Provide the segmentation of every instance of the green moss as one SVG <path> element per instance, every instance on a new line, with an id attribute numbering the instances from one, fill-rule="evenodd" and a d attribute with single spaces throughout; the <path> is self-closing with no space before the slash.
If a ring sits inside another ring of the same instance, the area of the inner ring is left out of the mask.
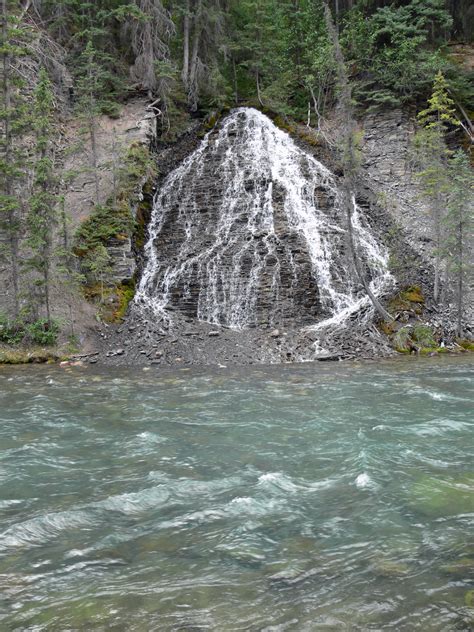
<path id="1" fill-rule="evenodd" d="M 447 564 L 446 564 L 441 567 L 441 571 L 446 574 L 459 578 L 470 576 L 474 574 L 474 558 L 462 558 Z"/>
<path id="2" fill-rule="evenodd" d="M 474 341 L 465 339 L 459 339 L 456 341 L 459 346 L 468 351 L 474 351 Z"/>
<path id="3" fill-rule="evenodd" d="M 55 363 L 66 358 L 61 352 L 44 349 L 18 349 L 0 348 L 0 364 L 14 365 L 23 364 L 36 364 Z"/>
<path id="4" fill-rule="evenodd" d="M 425 300 L 420 287 L 418 286 L 410 286 L 400 293 L 401 299 L 410 302 L 420 303 L 423 304 Z"/>
<path id="5" fill-rule="evenodd" d="M 220 119 L 221 115 L 219 112 L 214 112 L 209 115 L 204 123 L 204 126 L 206 130 L 211 130 L 217 123 Z"/>
<path id="6" fill-rule="evenodd" d="M 322 145 L 322 140 L 320 136 L 314 131 L 302 131 L 300 128 L 297 133 L 299 138 L 305 142 L 313 147 L 318 147 Z"/>
<path id="7" fill-rule="evenodd" d="M 390 578 L 397 578 L 405 576 L 409 573 L 409 566 L 403 562 L 386 559 L 381 559 L 376 561 L 372 568 L 375 575 L 379 577 Z"/>
<path id="8" fill-rule="evenodd" d="M 466 592 L 464 599 L 466 606 L 473 608 L 474 608 L 474 590 L 468 590 L 470 591 Z"/>
<path id="9" fill-rule="evenodd" d="M 393 321 L 381 321 L 383 322 L 379 323 L 379 328 L 385 335 L 389 336 L 394 334 L 395 332 L 395 325 Z"/>
<path id="10" fill-rule="evenodd" d="M 421 314 L 425 300 L 420 287 L 418 286 L 409 286 L 401 291 L 394 297 L 391 300 L 389 306 L 392 313 L 403 311 L 413 311 L 416 313 Z"/>
<path id="11" fill-rule="evenodd" d="M 135 294 L 135 282 L 120 285 L 117 289 L 118 303 L 118 307 L 113 313 L 113 318 L 114 322 L 122 320 L 128 308 L 129 304 L 133 299 Z"/>
<path id="12" fill-rule="evenodd" d="M 274 124 L 279 128 L 291 134 L 295 133 L 296 129 L 294 124 L 290 123 L 286 118 L 284 118 L 280 115 L 276 115 L 273 120 Z"/>

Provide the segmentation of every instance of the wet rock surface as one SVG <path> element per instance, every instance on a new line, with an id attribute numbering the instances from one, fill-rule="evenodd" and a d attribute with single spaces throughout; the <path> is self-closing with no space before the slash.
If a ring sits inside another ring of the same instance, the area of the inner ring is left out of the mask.
<path id="1" fill-rule="evenodd" d="M 160 315 L 148 307 L 132 305 L 123 325 L 103 325 L 98 329 L 95 346 L 100 353 L 91 360 L 114 365 L 220 365 L 314 361 L 328 362 L 357 358 L 372 358 L 395 354 L 385 337 L 374 323 L 373 312 L 369 306 L 350 316 L 344 326 L 315 332 L 314 325 L 329 315 L 321 303 L 320 289 L 313 279 L 307 243 L 291 223 L 284 210 L 286 192 L 275 181 L 271 190 L 274 224 L 270 231 L 251 222 L 241 207 L 235 209 L 234 236 L 247 231 L 248 245 L 242 246 L 243 236 L 229 242 L 218 261 L 228 276 L 238 260 L 242 280 L 252 272 L 251 258 L 262 260 L 253 321 L 243 328 L 231 328 L 212 318 L 200 317 L 199 306 L 203 280 L 194 264 L 180 279 L 176 277 L 169 293 L 167 307 Z M 409 120 L 397 113 L 390 115 L 385 129 L 379 119 L 367 119 L 364 172 L 368 175 L 359 182 L 357 205 L 371 235 L 388 249 L 398 287 L 419 285 L 426 300 L 424 310 L 434 329 L 454 329 L 453 310 L 448 307 L 441 311 L 432 301 L 433 272 L 429 254 L 430 237 L 426 232 L 426 222 L 417 225 L 413 217 L 421 211 L 404 198 L 412 194 L 410 177 L 407 173 L 407 146 L 411 132 Z M 198 261 L 201 250 L 212 248 L 213 233 L 208 228 L 217 222 L 222 208 L 223 178 L 234 177 L 240 168 L 243 188 L 249 199 L 262 197 L 268 183 L 263 176 L 256 179 L 245 163 L 243 153 L 232 163 L 225 160 L 226 145 L 216 148 L 218 128 L 210 134 L 208 145 L 196 166 L 199 176 L 190 196 L 185 189 L 178 195 L 172 192 L 153 245 L 161 261 L 168 262 L 178 270 L 177 261 Z M 200 145 L 203 127 L 197 124 L 180 139 L 179 144 L 158 148 L 160 175 L 157 191 L 162 191 L 164 178 Z M 351 277 L 356 293 L 363 294 L 354 275 L 345 239 L 334 234 L 337 251 L 335 289 L 340 291 L 343 277 Z M 317 207 L 336 223 L 341 222 L 334 195 L 334 183 L 323 182 L 314 191 Z M 400 189 L 399 206 L 388 205 L 381 195 L 388 185 L 394 193 Z M 198 239 L 189 239 L 189 221 L 201 223 Z M 297 141 L 298 147 L 317 157 L 321 150 Z M 144 267 L 143 252 L 137 252 L 139 275 Z M 164 272 L 158 265 L 154 283 L 159 284 Z M 240 132 L 237 125 L 234 131 L 228 130 L 229 139 L 235 140 Z M 279 268 L 279 289 L 275 295 L 275 267 Z M 387 146 L 386 156 L 381 154 L 381 142 Z M 222 294 L 223 288 L 217 283 L 214 289 Z M 401 219 L 399 210 L 403 205 L 405 215 Z M 390 291 L 380 297 L 388 301 Z M 301 166 L 303 172 L 310 168 L 309 164 Z M 366 273 L 370 276 L 370 269 L 365 262 Z"/>

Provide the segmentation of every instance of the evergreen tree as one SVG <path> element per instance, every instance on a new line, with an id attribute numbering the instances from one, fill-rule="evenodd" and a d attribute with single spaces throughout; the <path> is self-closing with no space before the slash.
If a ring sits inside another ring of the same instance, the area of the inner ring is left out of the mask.
<path id="1" fill-rule="evenodd" d="M 274 2 L 270 0 L 243 0 L 240 7 L 240 11 L 243 18 L 241 28 L 237 36 L 237 46 L 239 50 L 240 66 L 246 69 L 252 76 L 255 88 L 255 93 L 259 104 L 263 106 L 262 88 L 266 78 L 269 83 L 270 70 L 275 59 L 275 51 L 271 55 L 269 46 L 277 44 L 273 36 L 275 32 L 278 16 Z"/>
<path id="2" fill-rule="evenodd" d="M 174 25 L 168 12 L 159 0 L 133 0 L 138 12 L 130 17 L 131 43 L 135 58 L 131 71 L 132 79 L 137 81 L 148 91 L 149 99 L 158 97 L 164 101 L 166 97 L 166 92 L 160 84 L 160 78 L 157 72 L 156 62 L 169 61 L 170 52 L 169 47 L 169 41 L 175 31 Z"/>
<path id="3" fill-rule="evenodd" d="M 91 280 L 98 284 L 100 288 L 100 302 L 103 303 L 105 298 L 105 288 L 107 276 L 111 271 L 111 259 L 106 247 L 103 243 L 98 243 L 93 249 L 88 252 L 82 263 L 82 267 Z"/>
<path id="4" fill-rule="evenodd" d="M 463 337 L 463 322 L 466 284 L 471 272 L 471 268 L 469 254 L 472 243 L 474 184 L 474 178 L 468 156 L 463 150 L 458 150 L 449 161 L 448 170 L 449 183 L 447 195 L 447 211 L 444 223 L 445 232 L 444 247 L 448 263 L 448 270 L 454 278 L 457 312 L 457 333 L 459 337 Z"/>
<path id="5" fill-rule="evenodd" d="M 417 119 L 423 128 L 415 135 L 414 144 L 417 160 L 421 168 L 417 174 L 422 190 L 430 205 L 435 237 L 435 249 L 434 253 L 435 261 L 434 296 L 435 301 L 440 300 L 440 290 L 441 268 L 443 257 L 442 228 L 446 204 L 446 197 L 449 187 L 448 159 L 450 152 L 446 144 L 445 136 L 449 125 L 458 125 L 453 106 L 454 104 L 447 91 L 447 85 L 443 75 L 440 71 L 435 77 L 432 94 L 428 102 L 428 107 L 419 112 Z"/>
<path id="6" fill-rule="evenodd" d="M 107 54 L 103 53 L 94 46 L 92 39 L 89 39 L 83 52 L 78 61 L 76 70 L 77 74 L 76 92 L 77 96 L 76 112 L 83 123 L 83 130 L 88 137 L 90 169 L 94 179 L 95 191 L 95 203 L 100 204 L 99 169 L 99 161 L 97 141 L 99 117 L 102 112 L 113 113 L 114 107 L 113 94 L 110 90 L 110 73 L 107 69 L 107 63 L 111 57 Z"/>
<path id="7" fill-rule="evenodd" d="M 0 142 L 0 228 L 5 236 L 1 254 L 9 268 L 9 278 L 12 291 L 12 310 L 14 318 L 18 317 L 20 309 L 20 297 L 19 248 L 21 233 L 21 204 L 19 192 L 24 185 L 26 164 L 25 155 L 22 145 L 22 136 L 28 126 L 29 119 L 24 89 L 24 82 L 19 72 L 19 60 L 27 54 L 25 46 L 27 35 L 19 20 L 17 3 L 6 0 L 1 0 L 0 12 L 0 42 L 2 101 L 0 109 L 0 120 L 2 132 Z"/>
<path id="8" fill-rule="evenodd" d="M 53 130 L 54 99 L 50 80 L 46 71 L 42 69 L 39 76 L 39 81 L 35 93 L 33 124 L 36 137 L 36 158 L 33 168 L 34 173 L 33 192 L 29 202 L 29 212 L 27 218 L 27 225 L 28 231 L 27 244 L 30 250 L 30 256 L 27 262 L 27 267 L 37 273 L 38 277 L 34 283 L 39 292 L 39 303 L 44 305 L 47 323 L 51 325 L 51 271 L 53 260 L 53 236 L 55 227 L 57 223 L 57 198 L 55 194 L 56 180 L 54 172 L 54 150 L 52 142 Z"/>

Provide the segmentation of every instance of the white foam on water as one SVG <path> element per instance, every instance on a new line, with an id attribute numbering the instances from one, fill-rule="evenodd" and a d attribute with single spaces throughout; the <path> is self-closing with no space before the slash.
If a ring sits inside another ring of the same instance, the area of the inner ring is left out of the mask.
<path id="1" fill-rule="evenodd" d="M 375 488 L 376 484 L 366 472 L 359 474 L 356 479 L 355 482 L 356 487 L 360 489 L 371 488 Z"/>

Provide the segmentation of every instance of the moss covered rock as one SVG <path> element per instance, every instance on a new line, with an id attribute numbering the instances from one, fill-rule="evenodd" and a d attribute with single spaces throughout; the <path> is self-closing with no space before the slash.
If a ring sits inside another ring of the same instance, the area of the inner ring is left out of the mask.
<path id="1" fill-rule="evenodd" d="M 457 578 L 474 577 L 474 558 L 462 558 L 449 563 L 442 566 L 441 569 L 443 573 Z"/>
<path id="2" fill-rule="evenodd" d="M 409 506 L 415 512 L 431 518 L 437 518 L 462 514 L 470 513 L 474 511 L 474 474 L 461 477 L 455 479 L 445 480 L 426 475 L 421 476 L 412 486 L 410 490 Z"/>

